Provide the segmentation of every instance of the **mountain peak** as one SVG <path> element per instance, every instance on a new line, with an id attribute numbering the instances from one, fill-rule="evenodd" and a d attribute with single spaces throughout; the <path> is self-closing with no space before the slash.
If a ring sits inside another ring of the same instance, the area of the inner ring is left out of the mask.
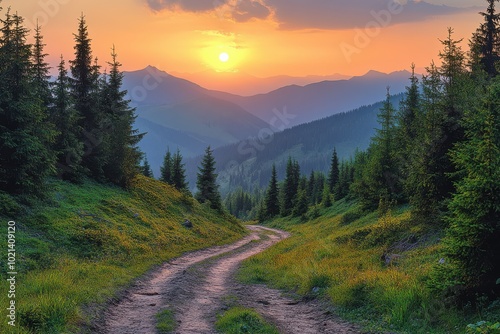
<path id="1" fill-rule="evenodd" d="M 370 78 L 377 77 L 385 76 L 388 74 L 379 71 L 373 70 L 371 70 L 366 73 L 367 74 L 362 75 L 362 77 L 372 77 Z"/>

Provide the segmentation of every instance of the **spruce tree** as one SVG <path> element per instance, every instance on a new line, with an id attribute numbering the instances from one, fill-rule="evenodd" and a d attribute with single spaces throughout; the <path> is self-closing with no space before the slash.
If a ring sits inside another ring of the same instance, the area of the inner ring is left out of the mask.
<path id="1" fill-rule="evenodd" d="M 280 213 L 279 192 L 277 176 L 276 168 L 273 163 L 272 171 L 272 175 L 269 184 L 265 200 L 265 210 L 267 218 L 272 218 L 276 216 Z"/>
<path id="2" fill-rule="evenodd" d="M 309 201 L 307 197 L 306 189 L 302 188 L 298 190 L 298 191 L 296 200 L 294 205 L 293 212 L 292 211 L 293 216 L 298 217 L 305 215 L 307 213 Z"/>
<path id="3" fill-rule="evenodd" d="M 41 196 L 45 195 L 47 177 L 55 172 L 55 154 L 50 150 L 56 134 L 47 116 L 47 110 L 43 104 L 42 99 L 38 94 L 38 90 L 33 76 L 32 51 L 31 45 L 26 42 L 28 31 L 23 25 L 23 18 L 16 14 L 12 15 L 7 11 L 5 19 L 1 19 L 0 50 L 0 121 L 0 190 L 15 194 L 20 194 L 30 196 Z"/>
<path id="4" fill-rule="evenodd" d="M 286 171 L 286 175 L 283 187 L 283 198 L 281 210 L 281 215 L 286 216 L 290 215 L 294 206 L 294 202 L 296 198 L 299 184 L 300 176 L 300 168 L 297 162 L 293 160 L 290 156 L 287 163 Z"/>
<path id="5" fill-rule="evenodd" d="M 213 152 L 209 145 L 205 151 L 205 154 L 200 166 L 197 175 L 197 184 L 198 192 L 195 197 L 201 203 L 209 202 L 212 209 L 222 212 L 222 207 L 221 200 L 217 184 L 216 183 L 217 175 L 215 172 L 216 169 L 215 164 L 215 160 L 213 156 Z"/>
<path id="6" fill-rule="evenodd" d="M 161 172 L 160 180 L 164 182 L 165 183 L 172 185 L 172 156 L 170 150 L 171 149 L 168 149 L 164 157 L 163 165 L 162 165 L 160 170 Z"/>
<path id="7" fill-rule="evenodd" d="M 322 205 L 326 208 L 330 207 L 332 206 L 331 193 L 329 187 L 329 185 L 325 183 L 323 188 L 322 197 Z"/>
<path id="8" fill-rule="evenodd" d="M 307 196 L 309 199 L 311 204 L 314 204 L 314 190 L 316 182 L 316 178 L 315 173 L 314 171 L 311 171 L 309 178 L 307 181 Z"/>
<path id="9" fill-rule="evenodd" d="M 102 129 L 104 120 L 99 109 L 99 86 L 98 67 L 93 62 L 91 46 L 91 40 L 88 34 L 88 29 L 83 13 L 79 20 L 78 33 L 74 35 L 75 43 L 75 59 L 70 61 L 72 78 L 71 81 L 71 91 L 73 99 L 75 103 L 75 108 L 79 115 L 80 122 L 79 124 L 82 129 L 81 140 L 85 146 L 85 153 L 82 159 L 82 166 L 95 178 L 101 180 L 104 178 L 103 166 L 105 165 L 104 149 L 98 147 L 103 144 L 103 133 Z"/>
<path id="10" fill-rule="evenodd" d="M 495 290 L 499 292 L 500 288 L 496 282 L 500 277 L 500 264 L 498 260 L 500 256 L 500 224 L 500 114 L 498 106 L 500 105 L 500 84 L 496 81 L 488 90 L 487 96 L 480 107 L 467 113 L 464 122 L 466 130 L 466 140 L 457 145 L 451 154 L 452 159 L 462 177 L 457 183 L 457 190 L 448 206 L 450 213 L 448 220 L 450 224 L 445 242 L 445 252 L 451 263 L 441 269 L 445 278 L 440 283 L 445 282 L 449 285 L 462 284 L 471 297 L 475 293 L 490 293 Z"/>
<path id="11" fill-rule="evenodd" d="M 485 71 L 490 78 L 498 75 L 497 64 L 500 59 L 500 27 L 499 29 L 500 15 L 496 10 L 496 3 L 499 0 L 487 0 L 488 6 L 486 12 L 479 13 L 483 16 L 484 21 L 473 35 L 470 44 L 471 56 L 470 54 L 471 67 L 474 72 Z"/>
<path id="12" fill-rule="evenodd" d="M 49 64 L 45 60 L 48 55 L 44 50 L 46 45 L 43 41 L 43 37 L 41 34 L 41 28 L 38 24 L 35 28 L 35 43 L 33 46 L 32 62 L 33 64 L 33 75 L 34 83 L 36 91 L 36 95 L 41 101 L 43 107 L 47 110 L 52 103 L 52 96 L 49 83 L 50 75 L 50 68 Z"/>
<path id="13" fill-rule="evenodd" d="M 334 148 L 331 161 L 329 176 L 328 180 L 330 193 L 333 193 L 339 181 L 339 162 L 336 150 L 336 148 Z"/>
<path id="14" fill-rule="evenodd" d="M 100 146 L 98 151 L 102 154 L 100 158 L 104 161 L 103 169 L 104 175 L 107 179 L 116 184 L 125 187 L 129 186 L 132 180 L 139 171 L 139 164 L 142 154 L 137 145 L 144 135 L 139 133 L 133 127 L 136 118 L 135 113 L 135 109 L 129 106 L 130 101 L 125 99 L 127 91 L 122 90 L 123 74 L 120 70 L 121 65 L 117 60 L 117 55 L 113 46 L 111 55 L 113 60 L 108 63 L 110 67 L 110 71 L 108 80 L 103 82 L 103 87 L 101 91 L 101 108 L 102 117 L 109 125 L 102 128 L 105 131 L 101 134 L 103 142 Z"/>
<path id="15" fill-rule="evenodd" d="M 381 198 L 390 201 L 395 200 L 400 192 L 399 185 L 399 171 L 395 155 L 396 150 L 395 133 L 395 111 L 391 103 L 389 89 L 387 89 L 387 95 L 386 100 L 378 115 L 378 121 L 381 128 L 376 130 L 376 134 L 372 141 L 368 151 L 369 159 L 363 171 L 363 186 L 358 186 L 358 194 L 361 198 L 364 205 L 370 207 L 375 207 L 379 202 Z M 341 173 L 345 183 L 342 188 L 342 195 L 344 196 L 349 183 L 350 175 L 349 167 L 343 163 Z"/>
<path id="16" fill-rule="evenodd" d="M 324 193 L 323 195 L 325 184 L 326 184 L 329 194 L 331 194 L 329 190 L 329 187 L 326 181 L 325 175 L 322 173 L 316 173 L 315 180 L 314 190 L 312 195 L 313 199 L 311 202 L 313 205 L 321 203 L 324 197 Z"/>
<path id="17" fill-rule="evenodd" d="M 397 115 L 397 121 L 398 126 L 396 131 L 397 145 L 397 155 L 398 163 L 401 167 L 401 175 L 403 182 L 403 187 L 405 191 L 405 197 L 408 198 L 411 196 L 411 190 L 408 185 L 407 181 L 412 167 L 412 162 L 416 157 L 415 152 L 421 144 L 418 139 L 419 134 L 422 127 L 422 119 L 421 98 L 419 85 L 419 81 L 415 74 L 415 65 L 411 64 L 412 74 L 410 78 L 410 85 L 406 87 L 406 93 L 400 104 L 399 111 Z"/>
<path id="18" fill-rule="evenodd" d="M 172 173 L 171 180 L 172 184 L 176 189 L 181 190 L 186 190 L 188 186 L 186 180 L 184 164 L 182 161 L 182 156 L 179 149 L 177 149 L 177 151 L 174 155 L 172 159 Z"/>
<path id="19" fill-rule="evenodd" d="M 442 154 L 440 151 L 440 143 L 442 139 L 442 125 L 444 122 L 444 115 L 442 111 L 443 99 L 442 94 L 443 88 L 438 68 L 432 63 L 427 69 L 427 74 L 422 77 L 422 110 L 423 114 L 420 122 L 421 126 L 417 141 L 419 144 L 414 146 L 405 186 L 410 196 L 410 203 L 412 206 L 412 215 L 414 220 L 418 221 L 437 222 L 441 211 L 440 202 L 441 204 L 443 199 L 439 187 L 445 176 L 440 172 L 439 161 Z"/>
<path id="20" fill-rule="evenodd" d="M 454 182 L 456 182 L 456 169 L 451 161 L 449 153 L 457 143 L 463 139 L 463 129 L 461 125 L 461 118 L 465 110 L 473 107 L 479 90 L 471 83 L 465 70 L 465 58 L 464 53 L 459 46 L 459 42 L 452 38 L 453 30 L 449 29 L 447 40 L 441 41 L 444 49 L 439 53 L 442 60 L 442 67 L 438 68 L 432 63 L 423 79 L 421 101 L 422 114 L 418 122 L 420 130 L 415 142 L 419 144 L 413 147 L 410 163 L 406 170 L 405 188 L 410 197 L 410 202 L 413 206 L 412 215 L 416 221 L 441 222 L 441 215 L 445 209 L 445 201 L 449 199 L 454 190 Z"/>
<path id="21" fill-rule="evenodd" d="M 83 154 L 83 143 L 81 140 L 81 128 L 79 124 L 79 116 L 77 112 L 74 108 L 74 103 L 69 91 L 69 80 L 63 57 L 62 56 L 58 68 L 58 76 L 56 80 L 52 85 L 53 103 L 51 107 L 51 119 L 54 123 L 58 134 L 54 146 L 57 156 L 57 171 L 59 176 L 63 179 L 78 182 L 84 174 L 80 165 Z"/>
<path id="22" fill-rule="evenodd" d="M 150 178 L 154 178 L 154 175 L 150 165 L 146 156 L 145 156 L 143 161 L 143 165 L 141 166 L 141 170 L 143 175 Z"/>

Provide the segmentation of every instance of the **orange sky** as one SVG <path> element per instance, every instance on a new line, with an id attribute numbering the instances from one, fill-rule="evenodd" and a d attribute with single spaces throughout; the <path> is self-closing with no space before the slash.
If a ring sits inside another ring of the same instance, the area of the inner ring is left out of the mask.
<path id="1" fill-rule="evenodd" d="M 111 46 L 115 45 L 124 70 L 135 70 L 151 65 L 170 72 L 186 72 L 193 73 L 206 70 L 229 71 L 239 71 L 261 77 L 286 74 L 294 76 L 339 74 L 360 75 L 372 69 L 387 72 L 409 68 L 413 61 L 419 70 L 428 65 L 432 59 L 436 60 L 440 45 L 438 38 L 445 38 L 447 26 L 455 28 L 456 37 L 468 39 L 481 20 L 477 10 L 433 17 L 425 17 L 406 22 L 397 22 L 386 27 L 373 27 L 367 40 L 359 37 L 364 28 L 314 26 L 314 18 L 308 17 L 311 27 L 287 27 L 280 19 L 281 12 L 273 12 L 265 19 L 251 19 L 246 22 L 239 22 L 231 17 L 231 3 L 214 10 L 199 12 L 181 9 L 179 5 L 155 12 L 147 4 L 147 0 L 5 0 L 1 3 L 4 9 L 9 6 L 27 19 L 28 27 L 38 18 L 42 26 L 50 62 L 55 65 L 61 53 L 67 61 L 73 57 L 73 34 L 77 28 L 77 20 L 82 11 L 86 16 L 94 52 L 102 65 L 108 60 Z M 482 5 L 486 1 L 472 0 L 435 0 L 434 4 Z M 291 21 L 285 24 L 299 24 L 292 20 L 303 20 L 299 13 L 287 13 Z M 225 65 L 217 58 L 221 52 L 228 52 L 230 59 Z M 149 0 L 158 3 L 168 3 L 168 0 Z M 356 51 L 349 56 L 345 56 L 346 50 Z M 291 0 L 297 3 L 300 7 L 300 0 Z M 267 0 L 254 0 L 263 3 Z"/>

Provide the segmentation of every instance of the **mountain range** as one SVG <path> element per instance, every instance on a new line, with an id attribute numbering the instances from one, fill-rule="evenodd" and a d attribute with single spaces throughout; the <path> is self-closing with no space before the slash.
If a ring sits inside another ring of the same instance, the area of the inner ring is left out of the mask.
<path id="1" fill-rule="evenodd" d="M 136 126 L 138 130 L 147 134 L 140 143 L 140 147 L 146 154 L 155 174 L 159 176 L 159 169 L 163 161 L 163 157 L 168 147 L 172 152 L 178 148 L 185 157 L 194 157 L 202 153 L 207 146 L 216 147 L 225 146 L 241 141 L 268 135 L 301 124 L 306 123 L 377 102 L 384 98 L 387 86 L 391 86 L 391 93 L 396 94 L 403 91 L 407 84 L 410 73 L 406 71 L 395 72 L 388 74 L 372 71 L 363 76 L 355 77 L 347 80 L 323 81 L 302 86 L 296 85 L 285 86 L 267 93 L 250 96 L 243 96 L 207 89 L 188 80 L 171 75 L 152 66 L 149 66 L 142 70 L 124 73 L 123 88 L 128 91 L 128 97 L 137 114 Z"/>
<path id="2" fill-rule="evenodd" d="M 240 187 L 248 191 L 252 191 L 267 186 L 271 176 L 272 164 L 276 165 L 279 180 L 284 179 L 287 160 L 291 157 L 298 161 L 301 168 L 301 173 L 307 175 L 312 171 L 319 171 L 327 173 L 330 167 L 332 154 L 335 147 L 340 160 L 353 158 L 356 150 L 366 150 L 371 139 L 375 134 L 375 129 L 379 127 L 377 115 L 384 102 L 379 102 L 371 105 L 361 107 L 351 111 L 336 114 L 322 119 L 292 127 L 283 131 L 274 133 L 271 137 L 265 139 L 245 140 L 240 142 L 215 149 L 214 156 L 217 162 L 217 169 L 221 193 L 225 195 L 230 191 Z M 191 185 L 195 185 L 197 168 L 201 161 L 201 156 L 186 159 L 187 174 Z M 404 94 L 391 95 L 391 102 L 397 108 Z"/>
<path id="3" fill-rule="evenodd" d="M 309 84 L 328 80 L 329 81 L 346 80 L 353 76 L 344 75 L 337 73 L 330 75 L 323 76 L 317 75 L 309 75 L 304 77 L 300 77 L 283 75 L 264 78 L 257 77 L 244 72 L 234 71 L 220 72 L 208 70 L 203 72 L 193 73 L 171 73 L 172 75 L 183 78 L 207 88 L 213 90 L 221 91 L 242 96 L 249 96 L 266 93 L 280 88 L 286 86 L 295 85 L 304 86 Z"/>

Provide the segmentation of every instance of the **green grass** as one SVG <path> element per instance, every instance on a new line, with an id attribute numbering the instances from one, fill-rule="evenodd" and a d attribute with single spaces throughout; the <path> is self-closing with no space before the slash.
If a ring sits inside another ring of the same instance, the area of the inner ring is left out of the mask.
<path id="1" fill-rule="evenodd" d="M 159 334 L 166 334 L 171 333 L 175 330 L 176 326 L 176 323 L 175 319 L 174 314 L 172 311 L 168 310 L 164 310 L 162 311 L 156 315 L 157 325 L 156 323 L 156 328 Z"/>
<path id="2" fill-rule="evenodd" d="M 410 213 L 407 207 L 401 207 L 382 217 L 375 212 L 364 212 L 353 202 L 339 201 L 328 209 L 321 209 L 321 216 L 304 223 L 298 218 L 280 218 L 268 223 L 273 227 L 283 228 L 292 232 L 292 237 L 245 261 L 238 275 L 240 280 L 249 283 L 264 283 L 276 288 L 292 291 L 304 296 L 327 299 L 335 306 L 341 316 L 362 325 L 365 329 L 374 332 L 411 333 L 464 333 L 467 325 L 481 319 L 476 313 L 458 311 L 444 304 L 440 298 L 435 298 L 427 287 L 430 274 L 439 261 L 441 246 L 439 241 L 443 234 L 422 225 L 415 226 L 409 223 Z M 382 258 L 383 254 L 397 254 L 388 266 Z M 497 321 L 494 316 L 494 309 L 490 313 L 493 322 Z"/>
<path id="3" fill-rule="evenodd" d="M 279 334 L 278 330 L 273 326 L 267 323 L 258 313 L 251 309 L 236 306 L 231 308 L 223 314 L 219 316 L 216 325 L 216 329 L 223 334 L 242 334 L 246 333 L 257 334 Z"/>
<path id="4" fill-rule="evenodd" d="M 245 233 L 244 228 L 235 220 L 218 214 L 161 182 L 139 176 L 132 190 L 127 192 L 119 188 L 86 182 L 82 185 L 74 185 L 54 180 L 52 185 L 54 190 L 49 204 L 41 204 L 20 210 L 10 203 L 8 207 L 14 207 L 16 214 L 0 212 L 4 236 L 7 231 L 6 223 L 10 220 L 16 220 L 17 285 L 16 298 L 18 327 L 9 328 L 6 321 L 0 321 L 0 333 L 74 333 L 86 328 L 93 320 L 91 314 L 101 314 L 103 306 L 119 291 L 132 283 L 134 279 L 161 263 L 185 252 L 235 241 Z M 4 282 L 0 287 L 0 305 L 8 305 L 7 294 L 8 285 Z M 187 218 L 195 225 L 191 230 L 180 224 Z M 6 249 L 7 240 L 3 236 L 0 240 L 0 248 Z M 6 277 L 6 266 L 0 268 L 2 282 Z"/>

